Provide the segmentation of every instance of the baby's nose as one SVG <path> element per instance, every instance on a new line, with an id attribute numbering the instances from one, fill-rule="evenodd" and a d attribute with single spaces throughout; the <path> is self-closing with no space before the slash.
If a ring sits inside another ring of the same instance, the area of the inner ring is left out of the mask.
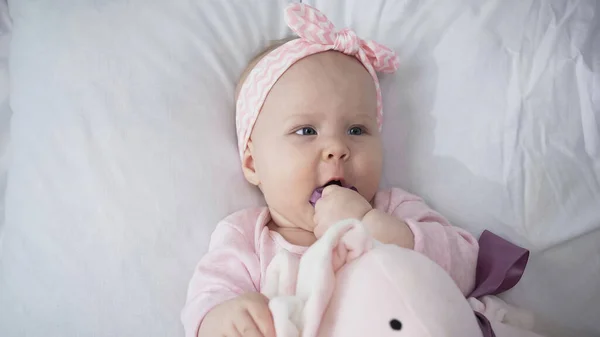
<path id="1" fill-rule="evenodd" d="M 348 160 L 350 153 L 349 149 L 343 142 L 339 141 L 333 141 L 327 146 L 326 146 L 323 152 L 323 160 L 336 160 L 334 159 L 343 160 Z"/>

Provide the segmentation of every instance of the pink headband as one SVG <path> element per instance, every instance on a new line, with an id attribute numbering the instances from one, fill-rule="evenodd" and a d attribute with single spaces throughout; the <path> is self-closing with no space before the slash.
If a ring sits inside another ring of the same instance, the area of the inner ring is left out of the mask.
<path id="1" fill-rule="evenodd" d="M 299 60 L 307 56 L 330 50 L 338 51 L 357 58 L 364 66 L 372 77 L 375 85 L 377 97 L 377 120 L 380 130 L 382 122 L 382 102 L 381 93 L 376 71 L 388 73 L 392 73 L 398 68 L 399 62 L 396 53 L 392 50 L 374 41 L 360 39 L 353 31 L 347 28 L 337 32 L 334 26 L 323 13 L 308 5 L 299 3 L 295 3 L 287 6 L 285 10 L 285 19 L 288 25 L 300 38 L 288 42 L 268 54 L 257 63 L 244 82 L 240 91 L 236 109 L 236 125 L 240 157 L 243 158 L 251 133 L 260 111 L 268 94 L 273 86 L 286 70 Z"/>

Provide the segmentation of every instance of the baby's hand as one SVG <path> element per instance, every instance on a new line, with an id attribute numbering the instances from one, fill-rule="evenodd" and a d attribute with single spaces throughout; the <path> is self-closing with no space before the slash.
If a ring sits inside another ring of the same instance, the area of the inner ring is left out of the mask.
<path id="1" fill-rule="evenodd" d="M 202 323 L 198 332 L 198 337 L 211 337 L 215 336 L 230 337 L 275 337 L 274 323 L 268 305 L 269 299 L 260 293 L 250 292 L 239 296 L 233 299 L 222 303 L 214 308 L 207 314 Z"/>
<path id="2" fill-rule="evenodd" d="M 315 225 L 314 234 L 318 239 L 326 232 L 328 228 L 339 221 L 351 218 L 361 220 L 372 208 L 369 202 L 357 192 L 351 189 L 345 188 L 335 185 L 329 185 L 323 191 L 322 196 L 315 205 L 315 212 L 314 219 Z"/>

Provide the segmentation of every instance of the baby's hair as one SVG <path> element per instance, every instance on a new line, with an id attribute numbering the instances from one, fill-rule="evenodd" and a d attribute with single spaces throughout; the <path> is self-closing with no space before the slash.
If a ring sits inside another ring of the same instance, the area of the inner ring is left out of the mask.
<path id="1" fill-rule="evenodd" d="M 251 71 L 256 65 L 259 61 L 269 53 L 274 50 L 286 43 L 293 40 L 297 39 L 299 37 L 289 37 L 283 39 L 275 40 L 271 41 L 269 45 L 253 58 L 248 64 L 241 75 L 237 83 L 235 91 L 235 101 L 237 102 L 238 97 L 242 86 L 245 80 Z"/>

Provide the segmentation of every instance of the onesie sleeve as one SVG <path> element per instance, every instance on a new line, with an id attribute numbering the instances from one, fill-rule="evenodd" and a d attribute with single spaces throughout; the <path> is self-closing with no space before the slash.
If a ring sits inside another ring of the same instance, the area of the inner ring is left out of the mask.
<path id="1" fill-rule="evenodd" d="M 414 250 L 425 255 L 446 270 L 461 290 L 463 294 L 468 295 L 473 289 L 475 282 L 477 259 L 479 248 L 478 242 L 471 234 L 464 230 L 453 226 L 442 216 L 427 206 L 421 198 L 399 189 L 392 189 L 389 193 L 389 198 L 382 198 L 389 199 L 388 212 L 404 221 L 414 234 Z"/>
<path id="2" fill-rule="evenodd" d="M 208 252 L 204 255 L 195 268 L 193 275 L 188 287 L 186 303 L 181 314 L 181 318 L 184 328 L 186 337 L 196 337 L 200 326 L 206 314 L 216 306 L 226 301 L 248 292 L 258 291 L 260 279 L 260 268 L 258 256 L 255 248 L 254 235 L 243 227 L 233 225 L 227 219 L 219 223 L 212 235 Z"/>

